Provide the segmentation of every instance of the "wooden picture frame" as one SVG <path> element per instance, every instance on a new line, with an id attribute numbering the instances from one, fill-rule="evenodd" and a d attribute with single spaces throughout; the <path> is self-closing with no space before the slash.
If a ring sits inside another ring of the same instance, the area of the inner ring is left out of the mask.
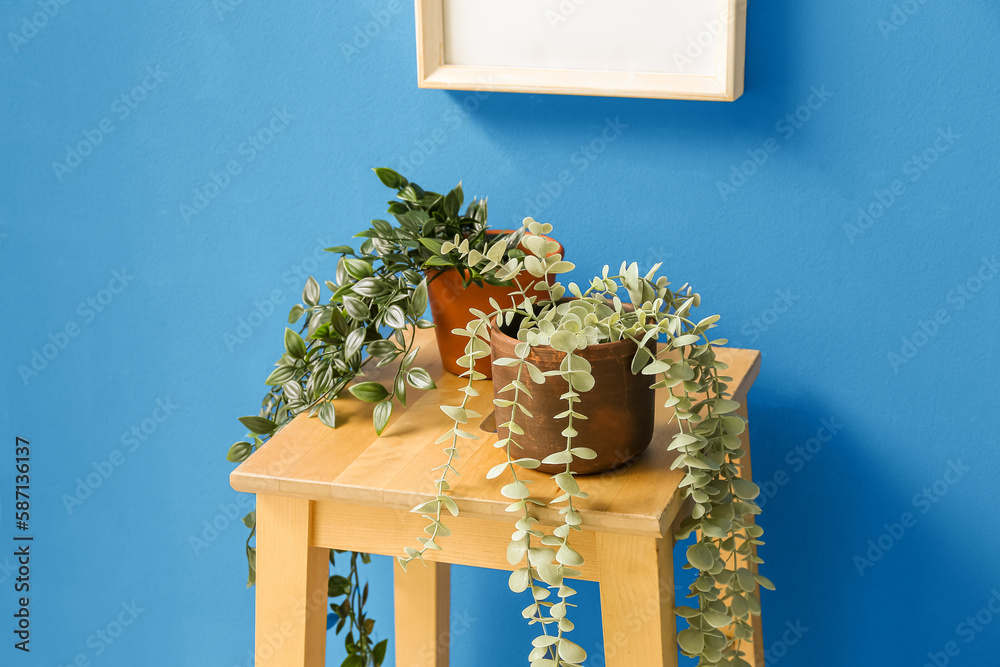
<path id="1" fill-rule="evenodd" d="M 746 0 L 415 0 L 418 82 L 420 88 L 719 101 L 733 101 L 743 94 L 746 15 Z M 553 29 L 546 35 L 545 22 Z"/>

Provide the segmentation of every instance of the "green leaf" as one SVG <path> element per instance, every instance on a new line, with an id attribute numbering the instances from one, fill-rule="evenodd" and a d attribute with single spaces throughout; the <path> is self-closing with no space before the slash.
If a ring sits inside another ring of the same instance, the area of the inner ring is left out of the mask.
<path id="1" fill-rule="evenodd" d="M 242 521 L 244 525 L 248 528 L 253 529 L 256 524 L 256 511 L 252 511 L 243 517 Z"/>
<path id="2" fill-rule="evenodd" d="M 731 482 L 733 492 L 738 498 L 748 500 L 753 500 L 759 495 L 760 491 L 759 487 L 752 482 L 741 478 L 734 478 Z"/>
<path id="3" fill-rule="evenodd" d="M 539 368 L 531 363 L 525 362 L 525 365 L 529 373 L 529 375 L 533 383 L 540 385 L 545 383 L 545 376 Z"/>
<path id="4" fill-rule="evenodd" d="M 683 618 L 688 619 L 700 616 L 702 612 L 700 610 L 685 606 L 680 606 L 675 608 L 675 613 L 679 616 Z"/>
<path id="5" fill-rule="evenodd" d="M 730 435 L 739 435 L 743 433 L 746 428 L 746 422 L 742 417 L 736 416 L 729 415 L 721 417 L 721 419 L 725 432 Z"/>
<path id="6" fill-rule="evenodd" d="M 701 653 L 705 646 L 703 633 L 699 630 L 694 628 L 689 628 L 678 633 L 677 638 L 678 643 L 685 652 L 692 655 L 696 655 Z"/>
<path id="7" fill-rule="evenodd" d="M 436 255 L 442 254 L 442 241 L 423 237 L 419 239 L 419 242 Z"/>
<path id="8" fill-rule="evenodd" d="M 410 299 L 410 303 L 408 309 L 412 318 L 416 319 L 422 316 L 426 310 L 428 303 L 428 292 L 426 278 L 416 286 Z"/>
<path id="9" fill-rule="evenodd" d="M 556 560 L 560 563 L 572 567 L 577 567 L 584 564 L 584 560 L 582 556 L 566 543 L 564 543 L 559 549 L 556 555 Z"/>
<path id="10" fill-rule="evenodd" d="M 364 303 L 361 299 L 348 295 L 344 295 L 342 300 L 348 315 L 357 320 L 366 320 L 370 314 L 369 308 Z"/>
<path id="11" fill-rule="evenodd" d="M 338 254 L 354 254 L 354 250 L 351 246 L 341 245 L 323 249 L 327 252 Z"/>
<path id="12" fill-rule="evenodd" d="M 485 256 L 488 260 L 498 264 L 503 264 L 503 258 L 507 250 L 507 243 L 504 241 L 496 241 L 490 245 L 485 254 Z"/>
<path id="13" fill-rule="evenodd" d="M 550 346 L 559 351 L 566 353 L 574 352 L 578 346 L 578 340 L 576 335 L 567 331 L 560 330 L 553 333 L 550 339 Z"/>
<path id="14" fill-rule="evenodd" d="M 688 364 L 683 361 L 679 361 L 671 366 L 670 376 L 672 379 L 685 381 L 690 380 L 694 377 L 694 372 Z"/>
<path id="15" fill-rule="evenodd" d="M 357 398 L 365 402 L 376 403 L 382 401 L 388 397 L 389 393 L 384 386 L 377 382 L 370 381 L 354 384 L 349 387 L 350 392 Z"/>
<path id="16" fill-rule="evenodd" d="M 532 255 L 529 255 L 524 258 L 524 267 L 531 275 L 537 278 L 542 278 L 545 274 L 545 269 L 540 260 L 536 257 Z"/>
<path id="17" fill-rule="evenodd" d="M 377 435 L 381 435 L 385 428 L 388 422 L 392 412 L 393 404 L 391 400 L 386 400 L 378 403 L 374 410 L 373 419 Z"/>
<path id="18" fill-rule="evenodd" d="M 349 594 L 351 589 L 351 583 L 346 577 L 339 575 L 333 575 L 328 578 L 328 597 L 337 597 Z"/>
<path id="19" fill-rule="evenodd" d="M 746 617 L 749 612 L 749 605 L 747 602 L 745 597 L 735 592 L 730 602 L 731 609 L 734 617 L 739 618 Z"/>
<path id="20" fill-rule="evenodd" d="M 447 416 L 457 423 L 464 424 L 468 422 L 469 417 L 467 411 L 460 406 L 455 406 L 443 405 L 439 407 Z"/>
<path id="21" fill-rule="evenodd" d="M 335 408 L 332 401 L 324 401 L 319 404 L 317 415 L 321 422 L 329 428 L 336 428 Z"/>
<path id="22" fill-rule="evenodd" d="M 459 512 L 459 508 L 455 502 L 451 497 L 443 495 L 436 497 L 448 510 L 453 516 L 458 516 Z"/>
<path id="23" fill-rule="evenodd" d="M 369 354 L 375 357 L 384 357 L 395 353 L 398 349 L 394 343 L 390 340 L 384 339 L 369 342 L 367 348 Z"/>
<path id="24" fill-rule="evenodd" d="M 564 464 L 571 463 L 573 459 L 573 454 L 567 450 L 562 450 L 549 455 L 542 460 L 542 464 Z"/>
<path id="25" fill-rule="evenodd" d="M 445 267 L 449 267 L 453 266 L 453 263 L 446 259 L 442 257 L 436 255 L 427 259 L 424 264 L 425 267 L 432 267 L 436 266 Z"/>
<path id="26" fill-rule="evenodd" d="M 647 347 L 643 346 L 639 346 L 636 351 L 631 364 L 631 371 L 633 375 L 639 374 L 647 365 L 650 360 L 653 359 L 653 355 Z"/>
<path id="27" fill-rule="evenodd" d="M 661 360 L 653 360 L 642 369 L 641 373 L 644 375 L 655 375 L 669 371 L 670 367 L 669 362 Z"/>
<path id="28" fill-rule="evenodd" d="M 284 341 L 285 348 L 289 355 L 298 359 L 305 358 L 307 351 L 306 346 L 301 336 L 290 328 L 285 328 Z"/>
<path id="29" fill-rule="evenodd" d="M 495 478 L 499 476 L 506 470 L 509 465 L 506 461 L 493 466 L 486 474 L 486 479 L 490 480 Z"/>
<path id="30" fill-rule="evenodd" d="M 271 386 L 283 385 L 293 379 L 295 375 L 295 369 L 292 365 L 280 364 L 271 373 L 265 381 L 265 384 Z"/>
<path id="31" fill-rule="evenodd" d="M 395 189 L 399 189 L 408 185 L 407 180 L 395 171 L 388 168 L 374 168 L 373 170 L 382 183 L 386 186 Z"/>
<path id="32" fill-rule="evenodd" d="M 445 196 L 444 209 L 445 215 L 449 218 L 456 218 L 464 198 L 462 188 L 460 184 Z"/>
<path id="33" fill-rule="evenodd" d="M 419 347 L 415 347 L 405 354 L 400 366 L 401 368 L 408 369 L 412 366 L 412 362 L 413 362 L 420 348 Z"/>
<path id="34" fill-rule="evenodd" d="M 317 306 L 320 296 L 320 287 L 317 281 L 311 276 L 307 280 L 302 293 L 304 303 L 310 306 Z"/>
<path id="35" fill-rule="evenodd" d="M 413 184 L 409 184 L 402 187 L 397 196 L 401 199 L 413 203 L 417 203 L 421 196 Z"/>
<path id="36" fill-rule="evenodd" d="M 563 472 L 554 476 L 554 479 L 559 487 L 559 488 L 568 493 L 572 494 L 576 494 L 580 491 L 579 486 L 574 476 L 568 472 Z"/>
<path id="37" fill-rule="evenodd" d="M 562 638 L 559 642 L 558 649 L 558 654 L 561 660 L 567 661 L 571 663 L 579 664 L 586 660 L 587 654 L 583 648 L 566 638 Z"/>
<path id="38" fill-rule="evenodd" d="M 423 514 L 436 514 L 439 504 L 437 500 L 430 500 L 432 501 L 427 501 L 411 509 L 409 512 Z"/>
<path id="39" fill-rule="evenodd" d="M 530 586 L 531 580 L 530 572 L 529 568 L 519 568 L 511 573 L 508 584 L 512 592 L 519 593 L 524 592 Z"/>
<path id="40" fill-rule="evenodd" d="M 708 610 L 703 613 L 703 617 L 713 628 L 724 628 L 731 624 L 734 620 L 729 615 L 723 614 Z"/>
<path id="41" fill-rule="evenodd" d="M 523 238 L 522 243 L 532 255 L 538 258 L 543 258 L 546 254 L 546 240 L 539 236 L 527 236 Z"/>
<path id="42" fill-rule="evenodd" d="M 532 640 L 532 645 L 537 648 L 547 647 L 557 643 L 560 641 L 559 637 L 548 635 L 541 635 Z"/>
<path id="43" fill-rule="evenodd" d="M 371 222 L 373 228 L 379 233 L 386 237 L 391 237 L 394 231 L 392 225 L 388 221 L 381 219 L 373 219 Z"/>
<path id="44" fill-rule="evenodd" d="M 380 641 L 374 648 L 372 654 L 375 667 L 380 667 L 384 660 L 386 654 L 388 639 Z"/>
<path id="45" fill-rule="evenodd" d="M 553 274 L 558 274 L 570 272 L 574 270 L 576 266 L 572 263 L 567 261 L 557 261 L 548 267 L 548 273 Z"/>
<path id="46" fill-rule="evenodd" d="M 351 287 L 358 294 L 365 297 L 376 297 L 386 293 L 390 290 L 385 282 L 377 278 L 369 277 L 360 280 Z"/>
<path id="47" fill-rule="evenodd" d="M 238 463 L 243 461 L 250 456 L 253 450 L 252 447 L 252 443 L 242 441 L 233 444 L 227 454 L 227 460 L 231 462 Z"/>
<path id="48" fill-rule="evenodd" d="M 407 374 L 407 380 L 412 387 L 425 390 L 435 389 L 436 385 L 427 371 L 422 368 L 412 368 Z"/>
<path id="49" fill-rule="evenodd" d="M 349 333 L 345 339 L 344 348 L 344 352 L 345 358 L 349 358 L 359 351 L 364 341 L 365 335 L 365 329 L 361 328 L 357 328 Z"/>
<path id="50" fill-rule="evenodd" d="M 246 550 L 248 565 L 248 577 L 247 588 L 255 586 L 256 574 L 256 548 L 247 545 Z"/>
<path id="51" fill-rule="evenodd" d="M 370 263 L 364 260 L 355 258 L 345 257 L 344 261 L 346 269 L 349 275 L 358 280 L 374 275 L 374 270 Z"/>
<path id="52" fill-rule="evenodd" d="M 291 309 L 289 313 L 288 319 L 288 323 L 292 324 L 298 321 L 301 317 L 304 314 L 305 310 L 301 304 L 295 304 Z"/>
<path id="53" fill-rule="evenodd" d="M 688 548 L 686 553 L 688 562 L 697 569 L 702 571 L 710 569 L 715 562 L 711 552 L 708 547 L 703 544 L 699 543 L 693 545 Z"/>
<path id="54" fill-rule="evenodd" d="M 705 535 L 716 538 L 723 539 L 727 538 L 731 529 L 731 523 L 728 519 L 714 518 L 709 517 L 704 519 L 702 523 L 702 530 Z"/>
<path id="55" fill-rule="evenodd" d="M 725 399 L 716 399 L 712 405 L 712 410 L 713 414 L 720 415 L 734 412 L 739 409 L 740 405 L 738 402 Z"/>
<path id="56" fill-rule="evenodd" d="M 239 418 L 239 421 L 249 430 L 254 433 L 262 435 L 270 434 L 277 428 L 277 424 L 270 420 L 257 416 L 248 416 Z"/>
<path id="57" fill-rule="evenodd" d="M 404 406 L 406 406 L 406 402 L 407 386 L 405 377 L 405 373 L 398 372 L 393 381 L 393 392 L 396 399 Z"/>
<path id="58" fill-rule="evenodd" d="M 500 491 L 503 496 L 510 499 L 519 500 L 526 498 L 530 496 L 530 491 L 526 485 L 521 481 L 517 481 L 503 486 Z"/>
<path id="59" fill-rule="evenodd" d="M 394 329 L 405 329 L 407 325 L 405 314 L 400 306 L 394 304 L 387 309 L 384 316 L 384 320 L 387 325 Z"/>
<path id="60" fill-rule="evenodd" d="M 519 540 L 514 540 L 509 543 L 506 552 L 506 557 L 509 564 L 516 565 L 522 561 L 527 551 L 526 545 L 527 543 L 527 538 L 523 538 Z"/>
<path id="61" fill-rule="evenodd" d="M 583 371 L 569 373 L 569 383 L 574 390 L 580 392 L 588 392 L 595 386 L 596 382 L 595 378 L 590 373 Z"/>

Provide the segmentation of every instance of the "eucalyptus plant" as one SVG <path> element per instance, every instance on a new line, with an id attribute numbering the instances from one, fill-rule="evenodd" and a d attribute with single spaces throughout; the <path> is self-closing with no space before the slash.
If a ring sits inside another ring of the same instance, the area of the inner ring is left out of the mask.
<path id="1" fill-rule="evenodd" d="M 752 640 L 751 615 L 760 615 L 756 586 L 773 587 L 768 579 L 755 573 L 762 530 L 750 518 L 760 512 L 757 486 L 739 477 L 739 459 L 745 455 L 739 436 L 746 427 L 737 402 L 728 398 L 727 366 L 716 358 L 715 348 L 728 341 L 708 337 L 719 318 L 718 314 L 696 321 L 691 311 L 700 305 L 700 297 L 687 284 L 673 291 L 666 276 L 656 276 L 659 264 L 642 276 L 637 264 L 623 265 L 615 275 L 607 266 L 584 287 L 551 279 L 576 268 L 557 254 L 558 245 L 544 238 L 553 227 L 527 218 L 523 243 L 529 252 L 522 258 L 506 258 L 499 247 L 488 247 L 485 252 L 461 247 L 461 238 L 442 245 L 442 253 L 456 250 L 483 275 L 515 282 L 513 305 L 506 309 L 493 301 L 493 313 L 476 312 L 466 328 L 454 331 L 469 338 L 461 364 L 466 370 L 461 404 L 441 406 L 454 425 L 440 438 L 447 458 L 435 483 L 435 498 L 412 509 L 429 518 L 419 549 L 411 546 L 398 558 L 403 568 L 432 549 L 442 549 L 437 539 L 449 535 L 445 514 L 457 515 L 459 510 L 449 493 L 461 440 L 476 439 L 464 426 L 478 415 L 468 407 L 469 398 L 478 395 L 475 361 L 490 354 L 490 326 L 518 326 L 514 357 L 496 359 L 493 363 L 517 368 L 516 379 L 498 391 L 495 406 L 510 408 L 510 420 L 502 425 L 510 435 L 495 442 L 505 458 L 488 472 L 487 478 L 505 478 L 499 492 L 511 501 L 506 510 L 515 516 L 514 533 L 506 548 L 508 562 L 515 567 L 508 582 L 514 593 L 531 592 L 531 601 L 521 615 L 541 630 L 528 657 L 532 667 L 579 667 L 587 657 L 584 649 L 570 639 L 573 590 L 566 581 L 579 576 L 584 560 L 572 543 L 583 522 L 576 501 L 587 497 L 571 467 L 575 459 L 594 459 L 595 451 L 573 445 L 581 419 L 580 396 L 595 387 L 590 365 L 579 353 L 591 345 L 626 340 L 636 343 L 630 371 L 649 376 L 652 388 L 668 388 L 666 403 L 679 427 L 668 449 L 679 452 L 672 466 L 685 472 L 679 487 L 692 504 L 692 514 L 680 524 L 678 540 L 697 532 L 696 540 L 687 550 L 687 567 L 698 571 L 689 593 L 698 606 L 681 606 L 675 610 L 689 625 L 677 635 L 682 654 L 698 658 L 700 665 L 748 665 L 741 647 Z M 532 416 L 522 403 L 523 397 L 555 375 L 565 381 L 565 410 L 554 418 L 565 421 L 564 446 L 541 461 L 518 456 L 518 440 Z M 562 466 L 551 476 L 562 493 L 553 499 L 533 496 L 525 472 L 543 464 Z M 558 370 L 544 371 L 527 360 L 533 346 L 547 345 L 564 354 Z M 549 533 L 538 527 L 538 508 L 558 505 L 564 522 Z M 657 353 L 650 343 L 665 342 Z"/>
<path id="2" fill-rule="evenodd" d="M 387 203 L 393 222 L 378 218 L 354 237 L 363 239 L 358 250 L 345 245 L 325 249 L 340 256 L 333 279 L 324 282 L 331 295 L 323 302 L 321 283 L 309 276 L 302 293 L 302 302 L 291 307 L 287 323 L 299 326 L 284 331 L 284 352 L 265 382 L 269 386 L 258 413 L 238 420 L 249 430 L 245 438 L 231 446 L 226 457 L 233 463 L 243 462 L 300 412 L 316 418 L 331 429 L 336 427 L 335 401 L 346 390 L 363 401 L 375 403 L 372 425 L 379 436 L 389 420 L 396 400 L 405 406 L 408 388 L 433 389 L 435 384 L 427 371 L 413 364 L 418 350 L 414 343 L 416 329 L 433 327 L 423 316 L 428 304 L 427 276 L 449 267 L 463 269 L 466 282 L 496 281 L 468 265 L 458 248 L 443 253 L 442 244 L 459 237 L 463 250 L 485 249 L 488 238 L 487 199 L 474 199 L 462 214 L 464 196 L 461 183 L 445 195 L 426 191 L 391 169 L 377 168 L 375 172 L 382 183 L 395 191 L 396 198 Z M 343 667 L 380 666 L 386 649 L 370 639 L 374 621 L 362 614 L 367 587 L 360 589 L 357 561 L 368 562 L 368 554 L 351 554 L 349 577 L 330 577 L 330 598 L 345 598 L 330 608 L 339 616 L 338 632 L 350 623 L 345 642 L 349 657 Z M 249 566 L 248 586 L 255 584 L 255 548 L 251 545 L 256 525 L 255 511 L 242 520 L 251 531 L 245 547 Z M 391 366 L 395 369 L 391 383 L 364 380 L 365 368 Z M 494 245 L 503 245 L 507 254 L 518 255 L 519 234 L 497 238 Z"/>

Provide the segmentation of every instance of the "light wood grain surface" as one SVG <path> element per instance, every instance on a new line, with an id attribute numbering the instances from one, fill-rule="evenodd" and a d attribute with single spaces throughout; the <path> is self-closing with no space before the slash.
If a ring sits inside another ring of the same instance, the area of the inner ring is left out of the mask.
<path id="1" fill-rule="evenodd" d="M 676 617 L 674 613 L 674 578 L 672 552 L 674 542 L 672 536 L 662 539 L 622 535 L 599 534 L 597 538 L 601 605 L 605 661 L 606 667 L 676 667 L 678 663 L 676 639 Z"/>
<path id="2" fill-rule="evenodd" d="M 449 651 L 451 640 L 449 632 L 450 598 L 450 565 L 442 563 L 430 563 L 425 567 L 417 566 L 404 573 L 397 561 L 394 565 L 395 645 L 398 665 L 410 667 L 449 667 Z"/>
<path id="3" fill-rule="evenodd" d="M 438 391 L 410 391 L 407 407 L 395 406 L 391 422 L 380 439 L 375 435 L 371 420 L 373 406 L 348 397 L 335 401 L 338 428 L 330 430 L 317 419 L 299 415 L 231 474 L 231 485 L 238 491 L 335 502 L 339 504 L 409 511 L 417 503 L 432 498 L 434 473 L 430 469 L 444 462 L 443 446 L 433 442 L 450 427 L 450 421 L 440 410 L 440 405 L 460 403 L 458 391 L 465 381 L 442 370 L 431 329 L 416 333 L 420 350 L 417 363 L 426 368 L 438 384 Z M 666 535 L 682 504 L 677 486 L 682 474 L 669 468 L 675 454 L 666 450 L 676 426 L 667 424 L 671 410 L 658 407 L 654 437 L 649 449 L 629 466 L 619 471 L 580 477 L 580 483 L 591 497 L 578 503 L 586 526 L 592 530 L 659 538 Z M 509 522 L 510 515 L 504 511 L 509 502 L 498 493 L 503 479 L 485 480 L 486 470 L 503 460 L 503 453 L 492 446 L 497 434 L 483 431 L 478 426 L 492 414 L 492 387 L 488 381 L 476 383 L 480 394 L 469 406 L 483 415 L 465 427 L 480 437 L 475 441 L 461 441 L 462 457 L 456 466 L 461 474 L 452 482 L 453 494 L 465 517 Z M 729 366 L 731 396 L 742 403 L 760 368 L 759 351 L 719 348 L 717 356 Z M 546 500 L 560 494 L 545 474 L 526 471 L 526 477 L 534 480 L 533 493 Z M 556 509 L 545 508 L 537 515 L 543 524 L 558 525 L 562 522 Z M 370 379 L 388 380 L 386 368 L 371 373 Z"/>
<path id="4" fill-rule="evenodd" d="M 311 502 L 301 499 L 264 495 L 258 498 L 257 511 L 258 518 L 255 634 L 257 667 L 322 667 L 325 663 L 325 641 L 328 598 L 329 550 L 309 545 Z"/>

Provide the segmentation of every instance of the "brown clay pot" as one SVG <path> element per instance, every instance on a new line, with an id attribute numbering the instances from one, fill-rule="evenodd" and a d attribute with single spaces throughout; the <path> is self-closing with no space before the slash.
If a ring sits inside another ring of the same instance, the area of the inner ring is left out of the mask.
<path id="1" fill-rule="evenodd" d="M 444 369 L 458 376 L 468 369 L 458 365 L 457 360 L 464 355 L 468 338 L 451 333 L 454 328 L 466 328 L 471 318 L 470 309 L 477 309 L 488 314 L 493 310 L 489 300 L 493 298 L 502 306 L 508 308 L 514 305 L 507 286 L 497 286 L 484 283 L 482 287 L 472 284 L 467 287 L 463 285 L 464 273 L 454 268 L 442 270 L 433 270 L 425 272 L 428 282 L 428 298 L 440 355 Z M 478 359 L 475 369 L 488 377 L 493 377 L 489 358 Z M 487 233 L 493 235 L 509 233 L 509 229 Z M 557 253 L 564 253 L 561 244 Z"/>
<path id="2" fill-rule="evenodd" d="M 570 470 L 583 475 L 620 467 L 643 452 L 648 447 L 653 434 L 656 390 L 650 389 L 653 379 L 644 375 L 633 375 L 630 369 L 637 345 L 631 341 L 621 341 L 591 346 L 575 354 L 590 362 L 595 385 L 590 391 L 581 393 L 576 411 L 587 416 L 587 420 L 575 420 L 574 425 L 579 435 L 574 438 L 573 446 L 591 448 L 598 456 L 593 460 L 574 459 Z M 533 416 L 523 425 L 525 433 L 515 438 L 520 447 L 515 456 L 541 459 L 565 448 L 565 438 L 561 434 L 568 421 L 554 417 L 566 410 L 566 402 L 559 397 L 568 390 L 568 383 L 560 377 L 551 376 L 541 386 L 521 378 L 531 391 L 532 397 L 522 396 L 518 399 Z M 518 341 L 507 334 L 516 332 L 516 321 L 511 327 L 493 328 L 491 332 L 492 360 L 506 357 L 517 358 L 514 349 Z M 558 369 L 565 354 L 547 346 L 535 346 L 526 359 L 544 372 Z M 500 390 L 517 377 L 517 367 L 492 365 L 495 398 L 511 398 L 511 391 L 501 395 Z M 495 420 L 498 425 L 509 421 L 511 408 L 496 407 Z M 558 472 L 565 469 L 563 464 L 540 466 L 539 471 Z M 498 427 L 498 437 L 508 438 L 508 430 Z"/>

